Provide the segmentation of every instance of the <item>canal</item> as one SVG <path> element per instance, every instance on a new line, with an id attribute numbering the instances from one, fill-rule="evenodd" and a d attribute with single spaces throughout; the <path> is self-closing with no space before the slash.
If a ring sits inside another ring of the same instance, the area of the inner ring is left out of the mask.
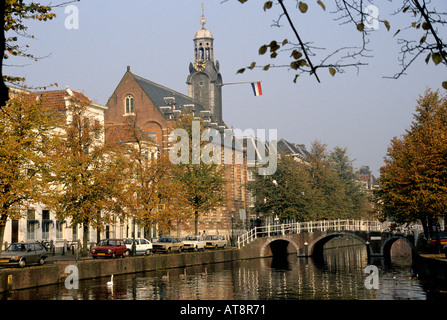
<path id="1" fill-rule="evenodd" d="M 115 276 L 113 280 L 113 286 L 107 285 L 111 278 L 104 278 L 80 281 L 78 290 L 69 290 L 62 284 L 17 291 L 0 295 L 0 299 L 21 300 L 299 300 L 430 300 L 447 299 L 447 293 L 433 289 L 430 285 L 419 280 L 411 271 L 411 256 L 402 249 L 397 255 L 393 255 L 391 263 L 379 259 L 369 262 L 378 267 L 378 289 L 368 289 L 365 283 L 368 274 L 364 271 L 368 265 L 366 249 L 363 245 L 359 245 L 346 238 L 329 241 L 325 248 L 323 260 L 317 261 L 312 258 L 303 258 L 292 255 L 282 257 L 264 258 L 208 265 Z"/>

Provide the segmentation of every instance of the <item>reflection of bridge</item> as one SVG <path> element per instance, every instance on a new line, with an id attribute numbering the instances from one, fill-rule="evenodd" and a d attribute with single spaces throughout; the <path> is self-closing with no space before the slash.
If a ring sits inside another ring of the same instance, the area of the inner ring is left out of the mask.
<path id="1" fill-rule="evenodd" d="M 349 220 L 336 220 L 326 221 L 293 223 L 263 226 L 255 228 L 242 235 L 237 242 L 238 248 L 246 250 L 248 249 L 254 254 L 261 257 L 270 256 L 279 253 L 295 253 L 300 256 L 317 256 L 322 254 L 324 244 L 335 237 L 344 236 L 348 236 L 358 240 L 366 245 L 368 257 L 375 256 L 380 256 L 389 257 L 392 244 L 399 239 L 405 239 L 413 248 L 415 238 L 413 233 L 390 232 L 383 230 L 382 225 L 377 221 Z"/>

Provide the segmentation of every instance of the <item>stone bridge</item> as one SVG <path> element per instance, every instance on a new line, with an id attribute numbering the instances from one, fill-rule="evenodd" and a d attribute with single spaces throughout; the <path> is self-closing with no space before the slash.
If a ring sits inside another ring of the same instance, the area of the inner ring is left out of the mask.
<path id="1" fill-rule="evenodd" d="M 391 247 L 396 240 L 403 239 L 413 248 L 415 241 L 414 233 L 399 233 L 383 231 L 378 222 L 371 223 L 371 222 L 348 220 L 337 220 L 335 221 L 324 221 L 318 222 L 302 223 L 295 225 L 290 224 L 256 228 L 247 233 L 246 237 L 239 240 L 238 243 L 240 249 L 245 252 L 244 256 L 249 255 L 256 257 L 263 257 L 272 256 L 278 254 L 296 254 L 299 256 L 307 257 L 311 256 L 318 257 L 322 257 L 323 247 L 327 242 L 336 237 L 346 236 L 357 240 L 365 245 L 368 253 L 368 258 L 381 256 L 389 259 Z"/>

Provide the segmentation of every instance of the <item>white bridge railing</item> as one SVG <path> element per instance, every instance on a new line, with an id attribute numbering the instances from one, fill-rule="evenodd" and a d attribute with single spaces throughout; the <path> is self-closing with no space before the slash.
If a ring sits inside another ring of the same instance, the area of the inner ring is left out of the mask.
<path id="1" fill-rule="evenodd" d="M 276 235 L 295 234 L 305 232 L 324 231 L 328 231 L 332 230 L 337 231 L 347 230 L 354 231 L 382 231 L 382 224 L 378 221 L 354 220 L 324 220 L 320 221 L 316 221 L 302 222 L 279 224 L 256 227 L 243 234 L 238 238 L 237 243 L 238 249 L 253 241 L 258 237 L 268 237 Z"/>

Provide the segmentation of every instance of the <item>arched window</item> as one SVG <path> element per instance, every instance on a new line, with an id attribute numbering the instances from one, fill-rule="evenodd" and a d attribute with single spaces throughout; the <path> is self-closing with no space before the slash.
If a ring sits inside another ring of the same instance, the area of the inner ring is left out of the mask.
<path id="1" fill-rule="evenodd" d="M 134 104 L 134 100 L 133 96 L 129 95 L 128 95 L 125 100 L 125 113 L 128 114 L 133 114 L 135 113 Z"/>

